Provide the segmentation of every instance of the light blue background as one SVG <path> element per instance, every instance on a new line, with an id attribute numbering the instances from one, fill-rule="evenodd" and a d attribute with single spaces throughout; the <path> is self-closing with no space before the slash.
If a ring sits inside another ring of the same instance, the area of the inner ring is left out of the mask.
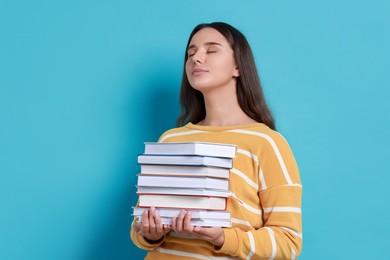
<path id="1" fill-rule="evenodd" d="M 0 259 L 140 259 L 146 253 L 133 245 L 128 236 L 131 207 L 136 202 L 135 185 L 137 172 L 136 155 L 143 152 L 143 141 L 155 141 L 163 131 L 174 126 L 178 110 L 178 95 L 185 44 L 192 28 L 200 22 L 225 21 L 239 28 L 247 37 L 253 49 L 266 95 L 277 120 L 278 129 L 289 141 L 300 167 L 304 190 L 303 210 L 304 246 L 301 259 L 381 259 L 388 254 L 384 247 L 390 244 L 389 206 L 390 158 L 389 146 L 390 48 L 390 1 L 348 1 L 342 0 L 320 1 L 240 1 L 221 0 L 195 1 L 52 1 L 0 0 L 0 254 Z"/>

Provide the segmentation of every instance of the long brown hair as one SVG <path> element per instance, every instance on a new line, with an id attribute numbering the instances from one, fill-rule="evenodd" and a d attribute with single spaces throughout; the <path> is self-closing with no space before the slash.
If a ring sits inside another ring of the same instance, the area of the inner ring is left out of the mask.
<path id="1" fill-rule="evenodd" d="M 220 22 L 214 22 L 212 23 L 205 23 L 197 25 L 193 30 L 188 40 L 185 53 L 184 64 L 187 62 L 187 49 L 193 36 L 200 30 L 204 28 L 213 28 L 222 34 L 226 39 L 233 50 L 234 56 L 240 75 L 237 79 L 237 94 L 238 102 L 242 110 L 250 117 L 256 121 L 262 123 L 275 130 L 275 123 L 271 112 L 266 103 L 252 52 L 248 42 L 244 35 L 234 27 L 226 23 Z M 206 113 L 203 95 L 201 92 L 193 88 L 190 84 L 187 77 L 184 65 L 180 94 L 180 98 L 181 112 L 177 120 L 177 126 L 182 126 L 189 122 L 196 124 L 205 118 Z"/>

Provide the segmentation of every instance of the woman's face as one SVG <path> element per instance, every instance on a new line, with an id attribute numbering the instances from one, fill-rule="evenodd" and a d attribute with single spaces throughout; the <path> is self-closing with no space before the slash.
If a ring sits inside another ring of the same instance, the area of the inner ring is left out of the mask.
<path id="1" fill-rule="evenodd" d="M 236 82 L 235 78 L 239 76 L 239 72 L 234 59 L 233 51 L 229 44 L 223 35 L 213 28 L 203 28 L 192 37 L 187 52 L 188 59 L 185 65 L 186 72 L 188 80 L 192 87 L 204 93 L 220 87 L 223 87 L 228 85 L 235 86 Z"/>

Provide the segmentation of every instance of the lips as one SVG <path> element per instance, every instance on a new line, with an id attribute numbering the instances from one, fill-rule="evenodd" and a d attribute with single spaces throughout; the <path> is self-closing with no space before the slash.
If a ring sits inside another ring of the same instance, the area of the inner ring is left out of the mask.
<path id="1" fill-rule="evenodd" d="M 192 71 L 192 75 L 198 76 L 203 74 L 207 72 L 207 70 L 197 68 Z"/>

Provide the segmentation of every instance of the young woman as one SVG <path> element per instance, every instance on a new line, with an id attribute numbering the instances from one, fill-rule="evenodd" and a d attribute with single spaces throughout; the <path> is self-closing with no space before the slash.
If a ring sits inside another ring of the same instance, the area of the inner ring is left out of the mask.
<path id="1" fill-rule="evenodd" d="M 302 245 L 301 206 L 301 186 L 298 168 L 292 153 L 286 141 L 275 129 L 273 118 L 265 101 L 251 50 L 246 38 L 235 28 L 225 23 L 201 24 L 195 27 L 189 38 L 186 50 L 185 61 L 180 97 L 182 112 L 178 119 L 178 127 L 165 132 L 160 138 L 159 142 L 179 142 L 198 141 L 235 144 L 238 148 L 231 172 L 229 188 L 232 194 L 228 199 L 227 211 L 231 212 L 232 228 L 191 226 L 191 212 L 182 211 L 180 215 L 174 218 L 171 226 L 163 225 L 155 209 L 145 210 L 142 223 L 133 222 L 131 230 L 131 238 L 138 247 L 150 250 L 145 259 L 295 259 L 300 253 Z"/>

